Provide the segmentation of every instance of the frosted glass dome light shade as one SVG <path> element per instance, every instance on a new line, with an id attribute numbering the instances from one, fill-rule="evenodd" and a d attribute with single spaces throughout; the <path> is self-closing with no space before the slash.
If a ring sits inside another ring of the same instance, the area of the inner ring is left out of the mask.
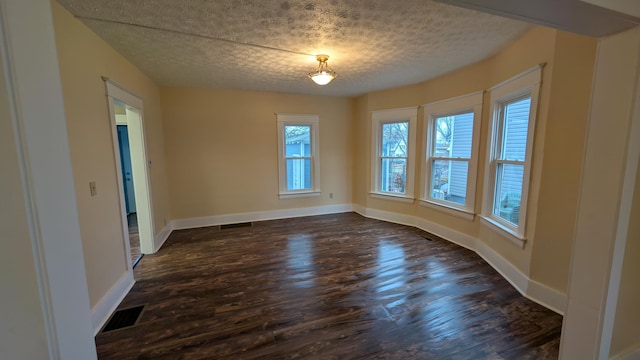
<path id="1" fill-rule="evenodd" d="M 317 70 L 308 74 L 309 78 L 319 85 L 325 85 L 329 83 L 337 77 L 337 73 L 330 69 L 327 63 L 329 56 L 323 54 L 321 55 L 317 55 L 317 59 L 319 63 Z"/>

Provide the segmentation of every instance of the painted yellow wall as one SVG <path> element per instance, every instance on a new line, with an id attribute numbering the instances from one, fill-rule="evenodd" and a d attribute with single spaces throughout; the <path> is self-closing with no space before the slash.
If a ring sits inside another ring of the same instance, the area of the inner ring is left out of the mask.
<path id="1" fill-rule="evenodd" d="M 0 66 L 0 118 L 0 200 L 0 270 L 0 289 L 2 289 L 2 306 L 0 306 L 0 324 L 2 324 L 2 336 L 0 336 L 0 353 L 4 359 L 42 359 L 49 358 L 44 321 L 38 288 L 25 205 L 24 190 L 21 182 L 20 171 L 7 93 L 5 86 L 4 66 Z"/>
<path id="2" fill-rule="evenodd" d="M 611 355 L 623 353 L 631 349 L 638 349 L 640 346 L 640 309 L 637 304 L 640 304 L 640 281 L 638 281 L 638 274 L 640 274 L 640 220 L 640 177 L 640 164 L 637 170 L 635 186 L 626 245 L 621 278 L 619 295 L 616 313 L 611 349 Z"/>
<path id="3" fill-rule="evenodd" d="M 148 159 L 152 161 L 150 177 L 156 234 L 162 229 L 165 219 L 169 220 L 169 206 L 167 188 L 159 89 L 150 79 L 131 64 L 54 0 L 52 6 L 69 139 L 79 214 L 91 306 L 95 305 L 126 272 L 126 261 L 117 182 L 116 170 L 105 86 L 101 76 L 106 76 L 142 98 L 144 103 L 144 119 Z M 96 181 L 98 195 L 91 198 L 88 183 Z"/>
<path id="4" fill-rule="evenodd" d="M 574 226 L 580 173 L 596 44 L 596 40 L 543 27 L 534 27 L 520 39 L 492 58 L 417 85 L 371 93 L 357 99 L 354 117 L 357 129 L 354 158 L 356 164 L 369 164 L 371 141 L 369 135 L 358 135 L 371 132 L 371 111 L 424 104 L 487 89 L 539 64 L 544 63 L 534 143 L 527 228 L 528 241 L 524 249 L 520 249 L 499 233 L 481 223 L 477 217 L 474 221 L 465 220 L 416 204 L 408 204 L 369 198 L 369 165 L 357 167 L 354 177 L 357 181 L 354 186 L 354 204 L 368 208 L 416 216 L 480 240 L 526 275 L 550 287 L 562 292 L 566 291 L 571 244 Z M 485 94 L 485 104 L 483 108 L 476 200 L 476 214 L 481 212 L 484 173 L 489 127 L 489 105 Z M 421 194 L 420 181 L 424 150 L 422 109 L 419 116 L 415 187 L 415 194 Z M 560 166 L 565 162 L 571 162 L 566 166 Z M 542 232 L 543 240 L 536 232 Z"/>
<path id="5" fill-rule="evenodd" d="M 208 89 L 167 87 L 161 89 L 162 109 L 164 122 L 166 154 L 171 200 L 171 214 L 173 219 L 182 219 L 338 204 L 350 204 L 352 197 L 352 126 L 353 100 L 346 98 Z M 321 197 L 315 197 L 279 200 L 278 194 L 276 113 L 320 114 Z M 335 196 L 330 200 L 329 193 Z"/>
<path id="6" fill-rule="evenodd" d="M 353 192 L 352 200 L 353 204 L 363 206 L 367 203 L 368 193 L 362 190 L 363 186 L 368 187 L 370 180 L 369 173 L 370 165 L 370 161 L 365 161 L 369 153 L 368 147 L 370 143 L 371 134 L 370 133 L 370 122 L 368 114 L 368 107 L 369 95 L 363 95 L 354 99 L 353 116 L 353 126 L 354 130 L 352 151 L 353 163 L 353 180 L 352 184 Z"/>
<path id="7" fill-rule="evenodd" d="M 594 39 L 565 32 L 558 32 L 556 37 L 555 52 L 551 77 L 550 99 L 545 134 L 543 162 L 543 168 L 540 180 L 539 194 L 534 204 L 537 217 L 535 226 L 533 250 L 531 265 L 531 278 L 555 289 L 564 291 L 567 287 L 571 253 L 575 227 L 579 193 L 579 188 L 588 119 L 593 73 L 597 43 Z"/>

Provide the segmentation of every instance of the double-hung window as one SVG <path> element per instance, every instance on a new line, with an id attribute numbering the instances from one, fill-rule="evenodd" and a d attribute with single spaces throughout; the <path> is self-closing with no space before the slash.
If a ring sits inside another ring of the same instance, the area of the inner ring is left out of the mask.
<path id="1" fill-rule="evenodd" d="M 483 213 L 483 218 L 488 223 L 510 234 L 513 241 L 524 245 L 525 231 L 533 141 L 538 97 L 541 77 L 541 68 L 537 67 L 495 87 L 490 90 L 492 123 L 488 151 L 486 170 L 487 179 L 485 186 Z"/>
<path id="2" fill-rule="evenodd" d="M 413 189 L 415 142 L 415 131 L 417 115 L 417 108 L 403 108 L 390 110 L 376 111 L 372 112 L 372 162 L 371 181 L 372 187 L 371 192 L 372 196 L 409 202 L 413 202 Z"/>
<path id="3" fill-rule="evenodd" d="M 320 195 L 319 129 L 319 115 L 277 114 L 278 136 L 279 198 L 314 196 Z"/>
<path id="4" fill-rule="evenodd" d="M 478 151 L 478 142 L 483 92 L 479 92 L 424 105 L 426 152 L 426 161 L 424 169 L 421 204 L 458 216 L 472 220 L 474 215 L 475 193 Z"/>

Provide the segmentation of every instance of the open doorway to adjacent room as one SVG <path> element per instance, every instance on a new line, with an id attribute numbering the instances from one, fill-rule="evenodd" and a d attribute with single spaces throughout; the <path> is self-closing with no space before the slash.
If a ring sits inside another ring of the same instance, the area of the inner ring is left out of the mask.
<path id="1" fill-rule="evenodd" d="M 135 191 L 131 158 L 131 154 L 126 113 L 126 104 L 122 103 L 118 101 L 114 101 L 115 114 L 120 156 L 120 161 L 124 198 L 129 237 L 131 263 L 135 266 L 142 256 L 138 227 L 135 196 Z"/>
<path id="2" fill-rule="evenodd" d="M 111 118 L 114 147 L 114 156 L 116 160 L 119 184 L 125 254 L 130 270 L 138 263 L 144 254 L 153 253 L 155 249 L 153 234 L 152 210 L 149 181 L 149 173 L 150 163 L 146 158 L 142 100 L 134 95 L 127 92 L 109 80 L 106 81 Z"/>

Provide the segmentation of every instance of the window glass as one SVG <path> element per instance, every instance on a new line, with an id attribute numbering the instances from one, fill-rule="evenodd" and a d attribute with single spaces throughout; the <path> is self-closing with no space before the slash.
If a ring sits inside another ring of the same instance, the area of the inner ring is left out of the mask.
<path id="1" fill-rule="evenodd" d="M 320 196 L 320 167 L 318 142 L 319 132 L 319 119 L 318 115 L 300 114 L 277 114 L 278 134 L 278 171 L 279 195 L 280 199 L 300 197 Z"/>
<path id="2" fill-rule="evenodd" d="M 504 164 L 498 164 L 497 169 L 497 177 L 494 204 L 494 209 L 493 213 L 503 219 L 517 226 L 519 221 L 521 195 L 522 191 L 524 169 L 524 165 Z"/>
<path id="3" fill-rule="evenodd" d="M 380 190 L 384 192 L 391 192 L 404 194 L 406 191 L 407 165 L 407 156 L 408 134 L 409 122 L 396 122 L 394 123 L 386 123 L 382 124 L 382 138 L 380 174 Z"/>
<path id="4" fill-rule="evenodd" d="M 504 109 L 503 144 L 501 153 L 504 160 L 515 160 L 524 161 L 525 159 L 530 106 L 531 102 L 531 96 L 505 104 Z"/>
<path id="5" fill-rule="evenodd" d="M 433 200 L 451 202 L 462 206 L 466 206 L 469 168 L 472 152 L 474 124 L 474 112 L 465 112 L 460 114 L 442 116 L 434 119 L 431 126 L 433 126 L 431 143 L 433 147 L 431 152 L 430 169 L 430 192 L 427 196 Z"/>
<path id="6" fill-rule="evenodd" d="M 288 126 L 284 126 L 286 147 L 286 157 L 293 157 L 310 156 L 310 147 L 311 143 L 310 134 L 311 126 L 290 126 L 286 125 Z"/>

